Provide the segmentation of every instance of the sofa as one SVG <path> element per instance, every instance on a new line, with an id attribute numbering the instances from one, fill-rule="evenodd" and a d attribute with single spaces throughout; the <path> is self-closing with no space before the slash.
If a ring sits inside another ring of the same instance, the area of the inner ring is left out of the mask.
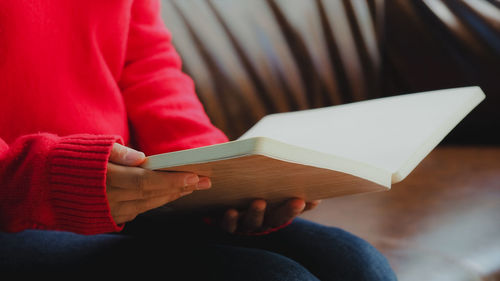
<path id="1" fill-rule="evenodd" d="M 449 134 L 433 152 L 401 183 L 397 184 L 388 192 L 327 199 L 316 210 L 306 213 L 303 217 L 329 225 L 341 227 L 368 240 L 387 256 L 400 280 L 500 280 L 500 188 L 500 48 L 500 2 L 493 0 L 307 0 L 162 0 L 162 16 L 173 37 L 173 42 L 183 60 L 183 69 L 194 79 L 197 93 L 213 123 L 226 133 L 230 139 L 236 139 L 262 117 L 271 113 L 309 109 L 413 92 L 473 85 L 481 86 L 487 98 Z"/>

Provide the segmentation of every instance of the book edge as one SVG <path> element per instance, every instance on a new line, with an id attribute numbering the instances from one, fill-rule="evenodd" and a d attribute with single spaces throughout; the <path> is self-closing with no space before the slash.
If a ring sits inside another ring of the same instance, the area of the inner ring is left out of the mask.
<path id="1" fill-rule="evenodd" d="M 392 173 L 383 169 L 375 167 L 366 163 L 360 162 L 330 154 L 309 149 L 289 144 L 265 137 L 259 137 L 256 143 L 256 148 L 255 153 L 261 155 L 282 161 L 303 165 L 326 169 L 347 174 L 370 181 L 390 189 Z M 294 149 L 294 156 L 291 155 L 288 148 Z"/>
<path id="2" fill-rule="evenodd" d="M 148 156 L 145 161 L 140 167 L 151 170 L 155 170 L 170 167 L 210 162 L 250 155 L 254 150 L 257 141 L 255 137 L 250 139 L 238 140 L 185 150 L 181 150 Z M 186 161 L 186 159 L 194 159 L 191 161 Z M 200 157 L 201 154 L 204 157 Z"/>
<path id="3" fill-rule="evenodd" d="M 388 171 L 360 162 L 330 154 L 325 153 L 289 144 L 265 137 L 255 137 L 247 139 L 237 140 L 225 143 L 185 150 L 154 155 L 148 157 L 141 167 L 152 170 L 162 169 L 185 165 L 198 164 L 223 160 L 241 157 L 251 155 L 260 155 L 286 162 L 332 170 L 368 180 L 390 189 L 392 173 Z M 196 160 L 190 161 L 184 161 L 191 157 Z"/>

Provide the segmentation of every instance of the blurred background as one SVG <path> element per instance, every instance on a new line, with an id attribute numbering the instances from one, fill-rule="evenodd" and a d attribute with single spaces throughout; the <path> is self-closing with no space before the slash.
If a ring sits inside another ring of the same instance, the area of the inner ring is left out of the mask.
<path id="1" fill-rule="evenodd" d="M 317 209 L 302 216 L 309 219 L 348 230 L 368 240 L 386 255 L 401 280 L 500 280 L 500 7 L 500 0 L 204 0 L 162 0 L 162 16 L 173 36 L 173 42 L 183 60 L 183 68 L 195 81 L 197 93 L 213 123 L 221 129 L 232 139 L 236 139 L 266 114 L 321 107 L 387 96 L 456 87 L 478 85 L 486 94 L 486 99 L 450 133 L 436 149 L 401 183 L 394 185 L 390 192 L 359 195 L 325 200 Z"/>

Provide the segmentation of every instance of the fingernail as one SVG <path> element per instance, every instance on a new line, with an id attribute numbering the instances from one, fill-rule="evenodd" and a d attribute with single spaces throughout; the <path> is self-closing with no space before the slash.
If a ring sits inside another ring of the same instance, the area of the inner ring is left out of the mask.
<path id="1" fill-rule="evenodd" d="M 186 186 L 193 185 L 197 184 L 199 181 L 199 177 L 196 175 L 191 175 L 185 178 L 185 184 Z"/>
<path id="2" fill-rule="evenodd" d="M 252 203 L 252 209 L 259 212 L 265 211 L 267 203 L 266 201 L 262 200 L 257 200 Z"/>
<path id="3" fill-rule="evenodd" d="M 125 161 L 128 163 L 133 163 L 133 164 L 144 161 L 145 156 L 146 155 L 142 152 L 137 151 L 133 149 L 127 148 L 127 151 L 124 157 Z"/>
<path id="4" fill-rule="evenodd" d="M 183 196 L 188 195 L 192 193 L 193 193 L 192 189 L 191 191 L 187 191 L 180 193 L 180 196 Z"/>
<path id="5" fill-rule="evenodd" d="M 304 203 L 299 206 L 296 210 L 299 212 L 303 211 L 305 209 L 306 205 L 305 201 Z"/>
<path id="6" fill-rule="evenodd" d="M 211 187 L 211 183 L 210 179 L 206 178 L 201 179 L 198 183 L 197 188 L 198 189 L 209 189 Z"/>

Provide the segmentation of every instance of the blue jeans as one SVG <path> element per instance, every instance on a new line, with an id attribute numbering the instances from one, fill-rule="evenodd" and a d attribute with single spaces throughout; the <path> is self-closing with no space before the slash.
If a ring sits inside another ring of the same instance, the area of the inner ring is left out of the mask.
<path id="1" fill-rule="evenodd" d="M 85 273 L 109 271 L 117 273 L 132 272 L 161 274 L 167 280 L 364 280 L 397 280 L 386 259 L 373 247 L 365 241 L 340 229 L 325 226 L 298 218 L 290 226 L 273 233 L 262 236 L 246 236 L 226 234 L 215 227 L 194 223 L 189 224 L 163 221 L 159 219 L 139 219 L 128 224 L 123 233 L 88 236 L 65 232 L 30 230 L 14 234 L 0 233 L 0 272 L 15 271 L 19 272 L 80 271 Z"/>

